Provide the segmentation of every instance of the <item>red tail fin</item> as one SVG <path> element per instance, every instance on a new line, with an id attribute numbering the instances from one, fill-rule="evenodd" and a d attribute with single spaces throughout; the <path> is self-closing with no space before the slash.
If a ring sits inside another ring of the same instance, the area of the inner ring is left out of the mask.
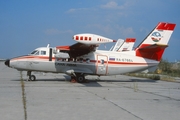
<path id="1" fill-rule="evenodd" d="M 137 48 L 136 51 L 136 56 L 138 56 L 146 58 L 155 60 L 160 61 L 165 49 L 168 45 L 168 42 L 171 36 L 176 25 L 177 24 L 170 23 L 166 23 L 160 22 L 152 31 L 144 40 Z"/>

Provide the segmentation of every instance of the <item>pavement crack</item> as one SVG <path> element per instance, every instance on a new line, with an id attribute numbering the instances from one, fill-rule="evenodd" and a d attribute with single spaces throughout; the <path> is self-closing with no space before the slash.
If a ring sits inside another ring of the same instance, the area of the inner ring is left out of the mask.
<path id="1" fill-rule="evenodd" d="M 25 87 L 24 81 L 22 77 L 22 70 L 20 73 L 20 78 L 21 76 L 20 80 L 21 78 L 21 82 L 22 96 L 22 100 L 24 112 L 24 119 L 27 120 L 27 113 L 26 100 Z"/>
<path id="2" fill-rule="evenodd" d="M 136 84 L 138 83 L 133 84 L 135 85 L 133 88 L 128 86 L 120 85 L 119 85 L 112 83 L 113 84 L 117 86 L 121 86 L 125 88 L 132 89 L 134 89 L 134 92 L 139 92 L 137 91 L 150 94 L 155 95 L 161 97 L 162 97 L 173 100 L 178 101 L 180 101 L 180 99 L 173 98 L 168 96 L 158 94 L 151 92 L 146 91 L 138 89 L 137 85 Z"/>
<path id="3" fill-rule="evenodd" d="M 150 94 L 155 95 L 161 97 L 162 97 L 173 100 L 178 101 L 180 101 L 180 99 L 176 99 L 168 96 L 158 94 L 151 92 L 146 91 L 138 89 L 138 91 Z M 127 88 L 132 89 L 131 87 L 125 86 L 123 87 Z"/>
<path id="4" fill-rule="evenodd" d="M 112 101 L 111 101 L 104 97 L 102 97 L 97 94 L 90 91 L 86 90 L 82 88 L 78 88 L 83 90 L 98 97 L 112 104 L 117 107 L 130 114 L 138 119 L 143 120 L 143 119 L 129 111 L 122 107 Z"/>

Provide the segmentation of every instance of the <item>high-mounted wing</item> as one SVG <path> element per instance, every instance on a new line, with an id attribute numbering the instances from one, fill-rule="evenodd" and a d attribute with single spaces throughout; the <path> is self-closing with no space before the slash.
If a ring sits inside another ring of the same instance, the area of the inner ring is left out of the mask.
<path id="1" fill-rule="evenodd" d="M 55 48 L 61 51 L 59 52 L 63 52 L 65 53 L 70 55 L 68 56 L 75 58 L 89 53 L 96 50 L 99 45 L 103 43 L 117 42 L 115 41 L 117 40 L 113 40 L 99 35 L 84 33 L 86 34 L 77 34 L 73 36 L 73 40 L 74 40 L 79 43 L 77 43 L 70 46 L 59 46 Z M 63 56 L 58 55 L 58 53 L 57 53 L 56 57 L 58 56 L 60 58 L 65 56 Z"/>

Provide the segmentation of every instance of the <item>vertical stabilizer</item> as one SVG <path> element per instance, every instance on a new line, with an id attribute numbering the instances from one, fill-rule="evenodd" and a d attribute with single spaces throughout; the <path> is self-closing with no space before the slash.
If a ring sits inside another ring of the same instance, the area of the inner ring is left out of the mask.
<path id="1" fill-rule="evenodd" d="M 160 61 L 165 49 L 168 45 L 168 42 L 173 32 L 176 25 L 177 24 L 170 23 L 160 22 L 144 40 L 136 49 L 136 56 L 138 56 L 159 61 Z"/>

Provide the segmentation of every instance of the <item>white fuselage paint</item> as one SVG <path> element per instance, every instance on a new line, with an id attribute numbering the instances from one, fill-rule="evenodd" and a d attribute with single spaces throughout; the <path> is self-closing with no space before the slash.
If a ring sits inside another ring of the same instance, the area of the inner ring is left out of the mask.
<path id="1" fill-rule="evenodd" d="M 106 51 L 96 50 L 96 51 L 80 57 L 76 60 L 72 59 L 68 61 L 68 59 L 59 59 L 54 57 L 54 53 L 53 56 L 52 61 L 49 61 L 49 57 L 48 55 L 44 56 L 38 55 L 29 55 L 11 59 L 10 63 L 10 67 L 20 70 L 27 71 L 37 71 L 44 72 L 61 73 L 72 74 L 73 72 L 76 73 L 81 73 L 95 75 L 116 75 L 130 72 L 141 71 L 158 65 L 159 62 L 154 60 L 147 59 L 140 57 L 135 56 L 135 51 L 119 52 Z"/>

